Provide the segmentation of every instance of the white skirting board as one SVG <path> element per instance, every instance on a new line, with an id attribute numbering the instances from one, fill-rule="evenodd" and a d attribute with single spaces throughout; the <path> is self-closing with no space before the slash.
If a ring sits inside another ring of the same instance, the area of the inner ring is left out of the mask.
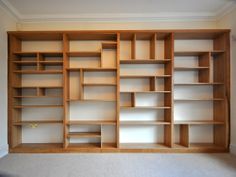
<path id="1" fill-rule="evenodd" d="M 234 154 L 235 156 L 236 154 L 236 144 L 231 144 L 230 147 L 230 153 Z"/>
<path id="2" fill-rule="evenodd" d="M 0 158 L 1 158 L 7 155 L 8 153 L 8 145 L 2 145 L 4 146 L 0 146 Z"/>

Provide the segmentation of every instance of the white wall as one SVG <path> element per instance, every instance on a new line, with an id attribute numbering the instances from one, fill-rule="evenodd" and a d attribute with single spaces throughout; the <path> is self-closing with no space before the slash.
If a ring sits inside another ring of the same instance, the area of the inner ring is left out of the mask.
<path id="1" fill-rule="evenodd" d="M 230 145 L 231 151 L 232 153 L 236 154 L 236 131 L 235 133 L 236 127 L 236 112 L 235 108 L 236 102 L 236 91 L 235 93 L 236 87 L 236 59 L 236 35 L 236 19 L 235 21 L 236 14 L 236 10 L 235 8 L 232 12 L 226 15 L 218 22 L 218 26 L 222 28 L 230 28 L 231 30 L 231 147 Z M 233 37 L 234 35 L 234 39 L 233 41 Z"/>
<path id="2" fill-rule="evenodd" d="M 10 30 L 16 30 L 16 22 L 14 18 L 9 14 L 0 6 L 0 56 L 0 94 L 1 92 L 0 101 L 0 133 L 1 137 L 0 138 L 0 158 L 8 152 L 7 133 L 7 31 Z"/>

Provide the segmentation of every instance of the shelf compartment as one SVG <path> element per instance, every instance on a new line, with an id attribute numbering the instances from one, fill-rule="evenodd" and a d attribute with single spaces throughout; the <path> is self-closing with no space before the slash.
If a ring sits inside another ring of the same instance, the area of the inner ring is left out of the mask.
<path id="1" fill-rule="evenodd" d="M 101 132 L 69 132 L 67 137 L 70 138 L 101 138 Z"/>
<path id="2" fill-rule="evenodd" d="M 81 67 L 83 68 L 67 68 L 68 71 L 80 71 L 81 70 L 87 72 L 98 72 L 96 71 L 100 72 L 98 71 L 105 72 L 115 71 L 118 69 L 116 68 L 90 68 L 84 67 L 86 68 Z"/>
<path id="3" fill-rule="evenodd" d="M 120 60 L 120 63 L 123 64 L 163 64 L 167 63 L 171 61 L 171 59 L 144 59 L 134 60 L 128 59 L 130 60 Z"/>
<path id="4" fill-rule="evenodd" d="M 101 148 L 101 144 L 99 143 L 69 143 L 68 147 L 66 148 L 69 149 L 78 149 L 76 148 L 81 149 L 89 149 L 87 148 L 92 149 L 96 148 L 94 149 L 99 148 L 100 149 Z"/>
<path id="5" fill-rule="evenodd" d="M 179 125 L 213 125 L 218 124 L 222 125 L 220 124 L 225 124 L 225 123 L 221 121 L 209 120 L 189 120 L 185 121 L 175 121 L 174 124 Z"/>
<path id="6" fill-rule="evenodd" d="M 124 109 L 171 109 L 171 107 L 165 106 L 161 106 L 157 107 L 153 106 L 134 106 L 136 107 L 128 106 L 122 106 L 119 108 Z"/>
<path id="7" fill-rule="evenodd" d="M 67 99 L 67 101 L 71 102 L 75 101 L 86 102 L 116 102 L 116 100 L 111 100 L 113 99 L 109 100 L 111 99 Z"/>
<path id="8" fill-rule="evenodd" d="M 224 99 L 222 98 L 182 98 L 184 99 L 181 98 L 179 99 L 174 99 L 174 101 L 224 101 Z"/>
<path id="9" fill-rule="evenodd" d="M 103 49 L 116 49 L 117 47 L 117 42 L 102 42 L 102 44 L 101 44 Z"/>
<path id="10" fill-rule="evenodd" d="M 17 106 L 14 106 L 15 109 L 32 108 L 63 108 L 63 105 L 21 105 Z"/>
<path id="11" fill-rule="evenodd" d="M 98 120 L 94 121 L 96 120 L 80 120 L 82 121 L 76 120 L 71 121 L 73 120 L 67 122 L 69 123 L 66 124 L 71 125 L 115 125 L 116 123 L 115 119 L 114 121 L 112 120 L 96 121 Z"/>
<path id="12" fill-rule="evenodd" d="M 174 83 L 175 86 L 179 86 L 183 85 L 188 86 L 194 86 L 197 85 L 195 86 L 204 85 L 224 85 L 224 83 L 218 82 L 210 83 L 206 83 L 200 82 L 198 83 Z"/>
<path id="13" fill-rule="evenodd" d="M 31 121 L 28 120 L 26 121 L 22 121 L 14 122 L 13 125 L 18 126 L 20 126 L 32 124 L 58 124 L 59 122 L 59 124 L 63 123 L 63 120 L 29 120 Z"/>
<path id="14" fill-rule="evenodd" d="M 67 55 L 70 57 L 100 57 L 101 55 L 101 51 L 70 51 L 72 52 L 67 52 Z"/>
<path id="15" fill-rule="evenodd" d="M 169 149 L 169 147 L 163 143 L 121 143 L 120 146 L 121 149 L 150 149 L 148 150 L 155 149 Z"/>
<path id="16" fill-rule="evenodd" d="M 18 145 L 17 146 L 12 148 L 10 151 L 13 152 L 21 153 L 28 152 L 36 153 L 39 152 L 44 153 L 49 152 L 47 153 L 56 152 L 62 152 L 63 147 L 63 143 L 22 143 Z"/>
<path id="17" fill-rule="evenodd" d="M 61 70 L 16 70 L 12 72 L 15 72 L 13 73 L 20 74 L 61 74 L 64 72 Z"/>
<path id="18" fill-rule="evenodd" d="M 213 51 L 175 51 L 174 54 L 176 56 L 198 56 L 206 54 L 210 52 L 212 56 L 213 55 L 216 55 L 221 54 L 225 52 L 224 50 L 215 50 Z"/>
<path id="19" fill-rule="evenodd" d="M 118 84 L 114 83 L 82 83 L 83 86 L 115 86 Z"/>
<path id="20" fill-rule="evenodd" d="M 210 68 L 208 67 L 175 67 L 174 70 L 177 71 L 187 71 L 200 70 L 206 70 Z"/>
<path id="21" fill-rule="evenodd" d="M 13 54 L 19 57 L 37 57 L 37 53 L 39 52 L 13 52 Z"/>
<path id="22" fill-rule="evenodd" d="M 167 91 L 163 90 L 164 91 L 160 90 L 158 91 L 120 91 L 121 95 L 123 92 L 124 94 L 127 93 L 145 93 L 149 94 L 147 93 L 153 94 L 154 93 L 158 93 L 162 94 L 163 93 L 167 93 L 165 94 L 171 93 L 171 91 Z"/>
<path id="23" fill-rule="evenodd" d="M 170 125 L 170 122 L 160 121 L 120 121 L 120 124 L 123 125 L 132 125 L 130 126 L 135 125 L 133 126 L 138 125 Z"/>
<path id="24" fill-rule="evenodd" d="M 170 75 L 120 75 L 120 78 L 148 78 L 152 77 L 161 78 L 169 78 L 172 76 Z"/>

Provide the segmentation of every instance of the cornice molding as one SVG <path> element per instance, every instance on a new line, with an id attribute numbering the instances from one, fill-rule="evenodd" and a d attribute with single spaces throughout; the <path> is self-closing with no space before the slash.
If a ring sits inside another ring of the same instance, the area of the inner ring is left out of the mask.
<path id="1" fill-rule="evenodd" d="M 229 2 L 219 10 L 217 12 L 211 13 L 173 13 L 131 13 L 115 14 L 111 13 L 87 14 L 69 14 L 47 15 L 48 14 L 40 15 L 42 14 L 36 15 L 24 15 L 19 12 L 8 0 L 0 0 L 0 5 L 14 16 L 18 21 L 18 23 L 29 22 L 35 22 L 50 21 L 54 22 L 61 21 L 75 21 L 80 22 L 78 21 L 87 22 L 146 22 L 169 21 L 217 21 L 225 15 L 232 11 L 236 6 L 236 1 L 231 1 Z"/>

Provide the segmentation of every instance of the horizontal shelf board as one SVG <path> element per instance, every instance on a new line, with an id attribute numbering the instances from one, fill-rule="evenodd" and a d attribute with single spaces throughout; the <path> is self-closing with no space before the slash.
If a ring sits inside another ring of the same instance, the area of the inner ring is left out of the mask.
<path id="1" fill-rule="evenodd" d="M 81 121 L 74 120 L 72 121 L 68 121 L 67 124 L 70 125 L 115 125 L 116 123 L 116 121 L 114 120 L 106 120 L 102 121 L 96 120 L 85 120 L 87 121 L 83 120 L 85 121 L 81 120 Z"/>
<path id="2" fill-rule="evenodd" d="M 115 86 L 118 84 L 114 83 L 84 83 L 81 85 L 86 86 Z"/>
<path id="3" fill-rule="evenodd" d="M 179 143 L 174 143 L 173 146 L 173 148 L 177 149 L 188 148 L 188 147 L 183 145 Z"/>
<path id="4" fill-rule="evenodd" d="M 37 57 L 38 54 L 43 56 L 44 57 L 61 57 L 63 56 L 63 52 L 55 51 L 48 51 L 42 52 L 38 51 L 26 52 L 28 51 L 23 52 L 24 51 L 20 52 L 15 52 L 12 54 L 22 57 Z"/>
<path id="5" fill-rule="evenodd" d="M 168 78 L 172 76 L 170 75 L 120 75 L 120 78 L 148 78 L 152 77 L 161 78 Z"/>
<path id="6" fill-rule="evenodd" d="M 219 54 L 224 54 L 225 52 L 225 50 L 213 50 L 215 51 L 211 51 L 211 55 L 214 56 L 221 55 Z"/>
<path id="7" fill-rule="evenodd" d="M 172 107 L 162 107 L 148 106 L 137 106 L 133 107 L 129 106 L 120 106 L 121 109 L 169 109 Z"/>
<path id="8" fill-rule="evenodd" d="M 223 124 L 225 123 L 221 121 L 207 120 L 189 120 L 187 121 L 175 121 L 174 124 L 182 124 L 197 125 L 206 125 L 219 124 Z"/>
<path id="9" fill-rule="evenodd" d="M 120 121 L 120 124 L 123 125 L 169 125 L 170 123 L 171 122 L 159 121 Z"/>
<path id="10" fill-rule="evenodd" d="M 216 82 L 212 83 L 175 83 L 173 84 L 177 86 L 180 85 L 184 85 L 188 86 L 189 84 L 189 86 L 194 85 L 192 86 L 197 85 L 195 86 L 204 85 L 224 85 L 224 83 Z"/>
<path id="11" fill-rule="evenodd" d="M 144 94 L 148 93 L 146 94 L 151 93 L 149 94 L 158 93 L 171 93 L 171 91 L 120 91 L 120 93 L 146 93 Z"/>
<path id="12" fill-rule="evenodd" d="M 77 149 L 75 148 L 82 149 L 90 149 L 97 148 L 101 148 L 101 144 L 99 143 L 69 143 L 68 148 L 69 150 L 70 148 Z"/>
<path id="13" fill-rule="evenodd" d="M 101 132 L 69 132 L 67 136 L 69 138 L 100 138 L 101 136 Z"/>
<path id="14" fill-rule="evenodd" d="M 189 143 L 189 148 L 194 148 L 195 150 L 195 148 L 199 149 L 203 148 L 212 149 L 224 149 L 224 147 L 222 146 L 217 145 L 213 143 Z"/>
<path id="15" fill-rule="evenodd" d="M 29 121 L 21 121 L 13 123 L 13 125 L 21 126 L 21 125 L 36 124 L 48 124 L 59 123 L 63 123 L 63 120 L 31 120 Z"/>
<path id="16" fill-rule="evenodd" d="M 175 51 L 174 54 L 176 56 L 198 56 L 206 54 L 210 52 L 211 51 Z"/>
<path id="17" fill-rule="evenodd" d="M 101 55 L 101 51 L 70 51 L 72 52 L 67 52 L 67 55 L 70 57 L 100 57 Z"/>
<path id="18" fill-rule="evenodd" d="M 39 71 L 35 70 L 15 70 L 14 73 L 25 74 L 61 74 L 64 72 L 61 70 L 51 70 L 45 71 L 47 70 L 40 70 L 42 71 L 38 70 Z"/>
<path id="19" fill-rule="evenodd" d="M 222 101 L 225 99 L 221 98 L 191 98 L 187 99 L 189 98 L 185 98 L 183 99 L 174 99 L 174 101 Z"/>
<path id="20" fill-rule="evenodd" d="M 37 57 L 37 52 L 13 52 L 14 55 L 22 57 Z"/>
<path id="21" fill-rule="evenodd" d="M 174 70 L 177 71 L 186 71 L 199 70 L 205 70 L 210 68 L 208 67 L 175 67 Z"/>
<path id="22" fill-rule="evenodd" d="M 18 89 L 35 89 L 39 88 L 40 89 L 61 89 L 64 87 L 60 86 L 13 86 L 13 88 Z"/>
<path id="23" fill-rule="evenodd" d="M 58 66 L 62 66 L 63 65 L 63 61 L 39 61 L 39 64 L 46 65 Z"/>
<path id="24" fill-rule="evenodd" d="M 215 50 L 211 51 L 175 51 L 174 54 L 176 56 L 199 56 L 210 53 L 210 54 L 214 56 L 215 55 L 221 54 L 225 52 L 224 50 Z"/>
<path id="25" fill-rule="evenodd" d="M 52 95 L 42 96 L 38 96 L 30 95 L 28 96 L 14 96 L 14 98 L 61 98 L 64 96 L 60 95 Z"/>
<path id="26" fill-rule="evenodd" d="M 63 52 L 40 52 L 38 53 L 44 57 L 63 57 Z"/>
<path id="27" fill-rule="evenodd" d="M 15 64 L 27 66 L 37 66 L 37 63 L 39 62 L 35 61 L 13 61 L 14 65 Z"/>
<path id="28" fill-rule="evenodd" d="M 82 101 L 80 102 L 86 101 L 84 102 L 88 101 L 99 102 L 116 102 L 116 100 L 102 99 L 67 99 L 67 101 Z"/>
<path id="29" fill-rule="evenodd" d="M 68 71 L 80 71 L 81 70 L 87 72 L 94 72 L 98 71 L 105 72 L 115 71 L 118 69 L 116 68 L 67 68 Z"/>
<path id="30" fill-rule="evenodd" d="M 26 108 L 63 108 L 63 105 L 21 105 L 19 106 L 15 106 L 13 107 L 17 109 Z"/>
<path id="31" fill-rule="evenodd" d="M 113 148 L 117 148 L 116 143 L 102 143 L 102 149 L 108 149 Z"/>
<path id="32" fill-rule="evenodd" d="M 123 149 L 157 149 L 170 148 L 167 146 L 163 143 L 120 143 L 120 148 Z"/>
<path id="33" fill-rule="evenodd" d="M 117 47 L 117 42 L 102 42 L 102 48 L 105 49 L 116 49 Z"/>
<path id="34" fill-rule="evenodd" d="M 20 144 L 15 147 L 14 146 L 14 150 L 22 150 L 20 151 L 25 152 L 29 150 L 36 150 L 36 151 L 40 149 L 41 150 L 59 149 L 63 148 L 63 143 L 24 143 Z"/>
<path id="35" fill-rule="evenodd" d="M 123 64 L 164 64 L 172 60 L 170 59 L 131 59 L 127 60 L 120 60 L 120 63 Z"/>

